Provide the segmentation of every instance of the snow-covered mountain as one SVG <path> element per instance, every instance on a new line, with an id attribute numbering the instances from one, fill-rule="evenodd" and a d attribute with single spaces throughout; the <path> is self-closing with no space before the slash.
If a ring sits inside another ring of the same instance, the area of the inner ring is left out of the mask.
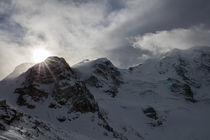
<path id="1" fill-rule="evenodd" d="M 16 67 L 13 72 L 8 75 L 8 76 L 3 79 L 3 81 L 4 81 L 16 78 L 17 77 L 21 74 L 27 71 L 30 67 L 34 65 L 34 63 L 24 63 L 22 64 L 21 64 L 17 66 Z"/>
<path id="2" fill-rule="evenodd" d="M 70 67 L 63 58 L 55 57 L 49 57 L 44 62 L 30 66 L 27 70 L 23 69 L 17 76 L 11 76 L 13 73 L 8 76 L 9 77 L 0 82 L 1 101 L 0 102 L 0 138 L 5 139 L 58 139 L 93 140 L 104 139 L 137 140 L 141 139 L 150 140 L 158 139 L 165 140 L 175 140 L 179 139 L 184 140 L 197 140 L 210 139 L 209 129 L 210 131 L 210 108 L 210 47 L 199 47 L 186 50 L 173 50 L 158 58 L 149 59 L 142 64 L 128 69 L 120 69 L 116 67 L 106 58 L 102 58 L 91 61 L 87 60 Z"/>

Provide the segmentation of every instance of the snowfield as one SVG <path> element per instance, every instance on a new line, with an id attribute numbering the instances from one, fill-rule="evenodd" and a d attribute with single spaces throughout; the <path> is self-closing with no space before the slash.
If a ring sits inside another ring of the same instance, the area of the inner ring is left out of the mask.
<path id="1" fill-rule="evenodd" d="M 114 139 L 126 140 L 206 140 L 210 139 L 210 108 L 210 47 L 201 47 L 184 50 L 180 50 L 176 49 L 157 58 L 146 60 L 144 63 L 128 69 L 120 69 L 116 67 L 106 58 L 102 58 L 95 60 L 87 60 L 70 67 L 63 58 L 55 57 L 49 57 L 43 62 L 35 65 L 29 64 L 20 66 L 6 78 L 0 82 L 0 139 L 41 139 L 102 140 L 116 140 Z"/>

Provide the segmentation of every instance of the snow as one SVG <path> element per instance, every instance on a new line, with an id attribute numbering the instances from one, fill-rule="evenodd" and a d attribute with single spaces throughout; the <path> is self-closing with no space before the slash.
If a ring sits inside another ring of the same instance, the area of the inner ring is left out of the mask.
<path id="1" fill-rule="evenodd" d="M 90 61 L 92 60 L 86 60 L 72 66 L 72 67 L 77 74 L 78 76 L 81 80 L 85 80 L 90 77 L 90 76 L 93 72 L 95 69 L 94 65 L 102 63 L 109 61 L 107 58 L 100 58 L 98 59 Z"/>
<path id="2" fill-rule="evenodd" d="M 25 72 L 31 67 L 35 64 L 33 63 L 25 63 L 21 64 L 17 66 L 16 67 L 13 72 L 9 74 L 6 78 L 3 79 L 3 81 L 13 79 L 17 77 L 21 74 Z"/>
<path id="3" fill-rule="evenodd" d="M 123 83 L 116 87 L 118 88 L 115 98 L 104 92 L 105 86 L 98 88 L 86 83 L 87 88 L 94 97 L 99 106 L 100 111 L 107 122 L 116 132 L 129 140 L 140 140 L 138 139 L 151 140 L 157 139 L 166 140 L 199 140 L 210 139 L 209 129 L 210 131 L 210 93 L 210 73 L 207 68 L 210 67 L 210 49 L 204 47 L 200 49 L 195 48 L 188 50 L 175 50 L 155 59 L 150 59 L 138 66 L 133 67 L 132 70 L 126 69 L 119 69 Z M 50 97 L 43 101 L 38 102 L 35 109 L 30 109 L 16 105 L 16 94 L 13 94 L 15 88 L 20 87 L 25 78 L 23 74 L 14 80 L 2 81 L 0 85 L 1 98 L 6 99 L 9 104 L 16 109 L 32 116 L 32 119 L 25 119 L 25 122 L 10 127 L 9 131 L 0 131 L 0 138 L 19 139 L 28 139 L 17 133 L 16 129 L 20 129 L 22 124 L 23 131 L 34 133 L 30 131 L 33 120 L 38 120 L 43 122 L 53 130 L 49 132 L 42 131 L 47 135 L 40 135 L 37 139 L 52 139 L 58 137 L 64 139 L 82 140 L 80 139 L 93 140 L 121 139 L 119 138 L 114 138 L 112 133 L 108 131 L 98 124 L 103 123 L 103 121 L 99 119 L 97 113 L 82 113 L 78 112 L 68 113 L 68 106 L 54 109 L 47 106 L 55 101 Z M 95 60 L 87 60 L 71 67 L 81 81 L 85 82 L 89 77 L 95 73 L 95 65 L 109 61 L 106 57 Z M 172 92 L 169 88 L 174 84 L 167 78 L 172 78 L 177 80 L 181 83 L 189 85 L 197 102 L 194 103 L 185 99 L 185 95 Z M 149 107 L 153 107 L 157 114 L 158 120 L 147 117 L 142 110 Z M 177 72 L 177 67 L 187 71 L 183 73 L 188 79 L 186 80 L 183 76 Z M 40 88 L 50 92 L 50 85 L 41 84 Z M 109 80 L 105 82 L 103 78 L 96 77 L 108 85 L 113 84 Z M 66 117 L 67 120 L 63 122 L 57 120 L 58 117 Z M 184 60 L 185 65 L 181 64 L 180 60 Z M 71 80 L 70 85 L 74 84 L 75 80 Z M 157 125 L 159 120 L 163 124 Z M 70 82 L 65 80 L 61 82 Z"/>

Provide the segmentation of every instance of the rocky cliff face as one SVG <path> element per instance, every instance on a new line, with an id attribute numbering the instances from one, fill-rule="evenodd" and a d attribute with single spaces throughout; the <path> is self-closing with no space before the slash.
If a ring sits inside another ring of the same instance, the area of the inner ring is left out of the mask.
<path id="1" fill-rule="evenodd" d="M 67 137 L 71 137 L 74 139 L 75 136 L 73 134 L 69 134 L 62 130 L 60 130 L 56 127 L 50 124 L 36 118 L 28 114 L 26 114 L 14 108 L 7 104 L 6 100 L 1 100 L 0 103 L 0 139 L 48 139 L 56 140 L 57 139 L 63 139 L 66 137 L 62 137 L 65 135 Z"/>
<path id="2" fill-rule="evenodd" d="M 93 87 L 95 87 L 101 89 L 106 93 L 112 96 L 113 97 L 115 97 L 118 91 L 119 86 L 123 83 L 122 75 L 121 74 L 118 68 L 117 68 L 106 58 L 102 58 L 92 61 L 87 61 L 84 63 L 77 64 L 74 68 L 76 72 L 83 81 L 89 85 Z M 89 72 L 85 72 L 85 70 L 87 71 Z"/>
<path id="3" fill-rule="evenodd" d="M 22 87 L 15 89 L 15 93 L 19 95 L 17 99 L 17 104 L 23 106 L 30 108 L 36 108 L 35 102 L 45 101 L 50 95 L 55 101 L 54 106 L 58 106 L 67 105 L 69 108 L 69 112 L 78 111 L 83 113 L 88 112 L 94 112 L 98 111 L 98 106 L 95 101 L 93 96 L 86 87 L 84 83 L 78 80 L 76 76 L 70 67 L 63 58 L 55 57 L 48 57 L 44 62 L 37 64 L 32 67 L 26 72 L 26 76 L 25 80 L 22 84 Z M 34 103 L 34 104 L 30 102 L 31 99 Z M 51 103 L 49 106 L 53 106 Z"/>
<path id="4" fill-rule="evenodd" d="M 55 115 L 52 119 L 56 119 L 57 122 L 64 123 L 71 123 L 83 117 L 87 115 L 86 122 L 92 121 L 91 120 L 87 114 L 92 113 L 93 120 L 93 124 L 98 126 L 108 134 L 109 133 L 115 137 L 121 139 L 125 139 L 121 134 L 116 131 L 110 126 L 105 117 L 101 112 L 98 105 L 93 96 L 86 86 L 85 82 L 80 80 L 75 73 L 63 58 L 55 57 L 48 57 L 44 62 L 37 64 L 32 67 L 22 75 L 20 76 L 25 78 L 19 87 L 15 89 L 14 94 L 18 96 L 16 100 L 17 105 L 30 109 L 32 113 L 38 111 L 36 110 L 42 109 L 46 111 L 44 113 Z"/>
<path id="5" fill-rule="evenodd" d="M 0 130 L 7 130 L 9 126 L 10 125 L 16 121 L 20 120 L 21 116 L 22 118 L 22 113 L 19 112 L 14 109 L 13 109 L 8 105 L 7 105 L 5 100 L 1 100 L 0 103 Z"/>

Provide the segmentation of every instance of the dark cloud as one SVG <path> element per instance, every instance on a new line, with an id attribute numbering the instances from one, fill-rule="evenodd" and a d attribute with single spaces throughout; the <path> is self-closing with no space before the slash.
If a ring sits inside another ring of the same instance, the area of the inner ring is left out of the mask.
<path id="1" fill-rule="evenodd" d="M 5 18 L 4 20 L 1 20 L 0 27 L 1 32 L 2 32 L 4 33 L 0 33 L 1 36 L 3 36 L 2 39 L 4 38 L 4 41 L 9 43 L 14 42 L 12 43 L 17 43 L 21 45 L 25 42 L 22 42 L 22 40 L 25 34 L 25 30 L 27 29 L 24 29 L 20 24 L 13 22 L 15 21 L 10 21 L 10 20 Z"/>
<path id="2" fill-rule="evenodd" d="M 13 4 L 12 6 L 12 1 L 10 0 L 4 0 L 0 1 L 0 31 L 1 41 L 3 41 L 3 40 L 9 43 L 14 42 L 20 44 L 22 44 L 22 39 L 25 33 L 25 29 L 21 25 L 17 23 L 13 20 L 11 18 L 12 14 L 15 12 L 15 8 Z"/>
<path id="3" fill-rule="evenodd" d="M 142 36 L 149 33 L 155 33 L 158 31 L 168 31 L 181 28 L 186 29 L 197 27 L 205 28 L 205 30 L 210 30 L 210 15 L 207 13 L 210 13 L 210 0 L 160 0 L 155 2 L 157 3 L 151 7 L 147 7 L 142 16 L 141 13 L 137 14 L 133 19 L 127 21 L 122 24 L 112 32 L 111 36 L 114 38 L 120 36 L 121 42 L 125 44 L 127 43 L 125 39 L 122 39 L 127 37 L 136 36 Z M 174 46 L 178 45 L 180 46 L 176 46 L 181 49 L 188 48 L 188 44 L 192 45 L 193 40 L 199 41 L 194 45 L 206 45 L 206 43 L 202 44 L 203 43 L 199 44 L 199 42 L 208 42 L 201 32 L 203 39 L 199 37 L 199 35 L 195 36 L 194 34 L 188 34 L 186 42 L 182 45 L 176 40 L 172 47 L 169 46 L 169 48 L 173 48 Z M 124 55 L 118 55 L 119 62 L 125 62 L 125 65 L 129 65 L 132 61 L 127 64 L 124 58 Z M 120 47 L 115 49 L 115 53 L 117 50 L 122 53 L 122 49 Z M 169 41 L 165 40 L 161 37 L 161 41 L 169 43 Z M 151 47 L 148 47 L 151 43 L 146 45 L 151 52 Z M 157 43 L 157 41 L 150 40 L 148 40 L 153 43 Z M 142 52 L 137 51 L 141 56 Z M 169 49 L 164 50 L 159 52 L 164 52 Z M 133 53 L 134 58 L 137 56 Z M 156 47 L 162 49 L 164 47 Z M 134 65 L 138 60 L 134 61 Z M 123 53 L 127 51 L 123 48 L 124 52 Z M 187 44 L 184 48 L 183 46 Z M 207 37 L 210 35 L 206 35 Z M 144 45 L 144 49 L 146 49 L 145 47 Z M 153 54 L 152 52 L 149 54 Z M 135 11 L 138 12 L 138 10 Z M 160 44 L 155 44 L 158 45 Z"/>
<path id="4" fill-rule="evenodd" d="M 126 8 L 126 4 L 125 0 L 108 0 L 108 4 L 107 11 L 110 13 L 111 12 L 120 10 Z"/>
<path id="5" fill-rule="evenodd" d="M 149 7 L 145 11 L 144 15 L 139 14 L 139 16 L 137 13 L 136 17 L 131 20 L 126 21 L 126 22 L 119 27 L 114 34 L 118 32 L 126 36 L 133 36 L 146 33 L 153 33 L 157 31 L 165 30 L 169 30 L 177 28 L 188 28 L 194 26 L 201 26 L 205 27 L 209 29 L 210 27 L 210 13 L 210 1 L 208 0 L 159 0 L 156 5 L 153 6 L 155 7 Z"/>
<path id="6" fill-rule="evenodd" d="M 109 52 L 106 53 L 109 54 L 107 57 L 117 64 L 119 67 L 123 68 L 127 68 L 134 65 L 142 63 L 146 58 L 146 57 L 151 55 L 151 52 L 147 50 L 144 50 L 140 48 L 136 48 L 129 46 L 125 46 L 123 47 L 117 48 L 109 51 Z"/>
<path id="7" fill-rule="evenodd" d="M 166 9 L 162 12 L 165 12 L 166 18 L 170 20 L 168 21 L 175 27 L 177 26 L 186 28 L 187 27 L 202 24 L 208 28 L 210 28 L 210 15 L 207 13 L 210 13 L 210 1 L 208 0 L 175 0 L 177 1 L 171 0 L 169 1 L 165 0 L 165 2 L 163 5 L 163 9 Z"/>

